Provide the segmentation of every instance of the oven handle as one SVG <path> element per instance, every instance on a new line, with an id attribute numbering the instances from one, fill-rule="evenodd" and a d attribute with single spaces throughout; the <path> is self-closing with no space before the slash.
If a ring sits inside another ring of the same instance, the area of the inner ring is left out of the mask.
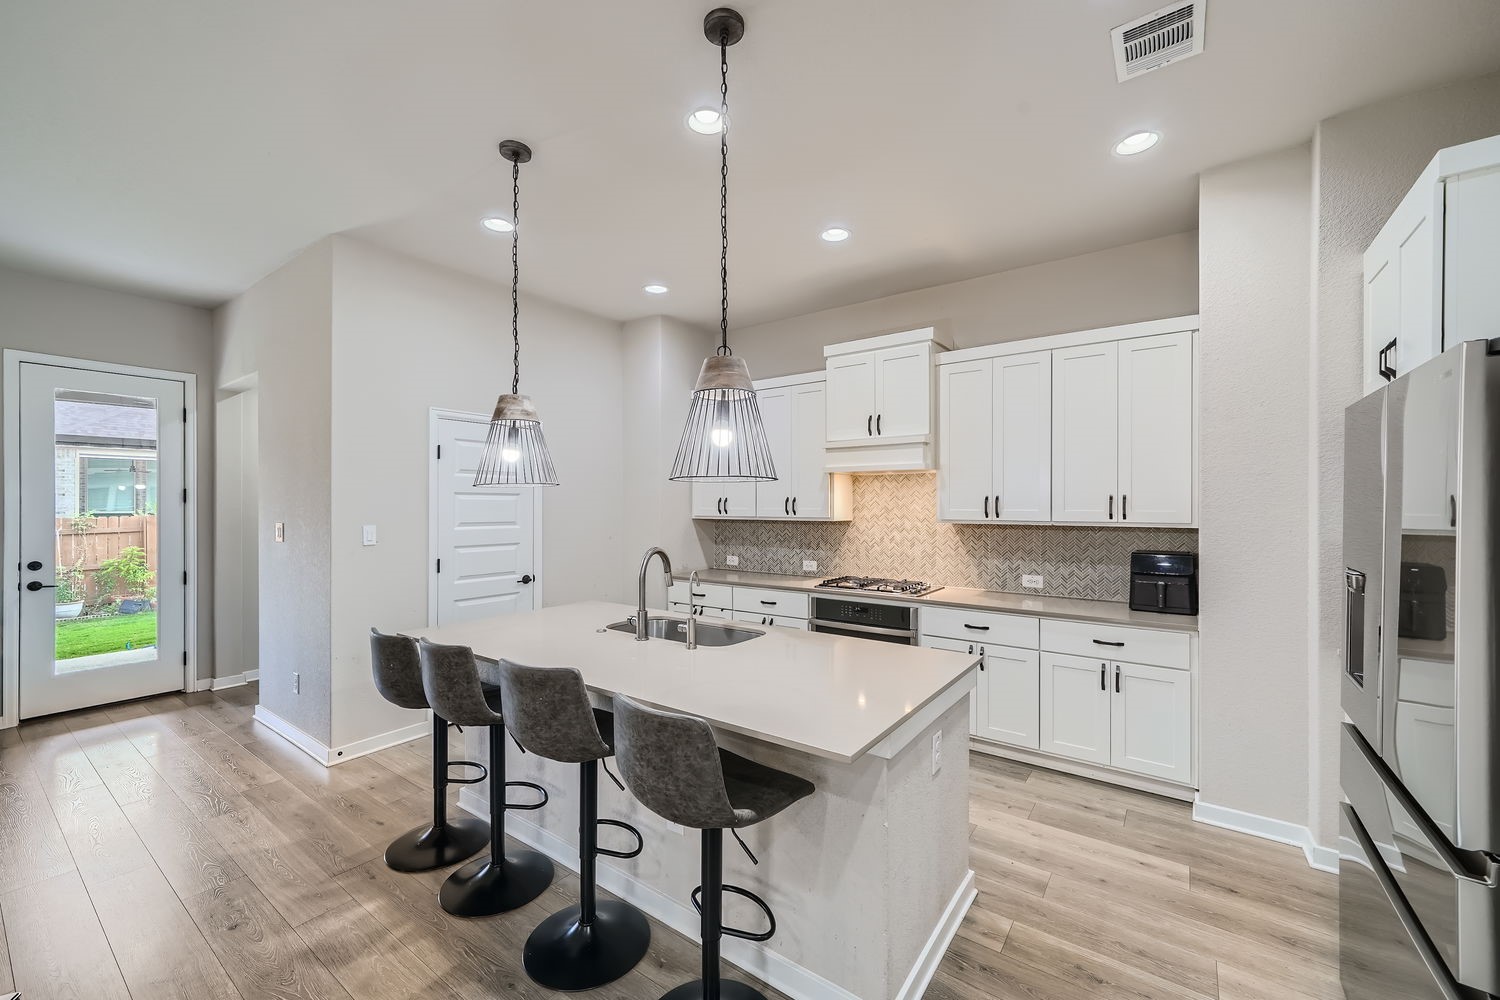
<path id="1" fill-rule="evenodd" d="M 864 633 L 897 637 L 914 638 L 917 634 L 915 630 L 872 626 L 818 619 L 814 618 L 810 622 L 813 631 L 818 631 L 820 625 L 832 629 L 843 629 Z"/>

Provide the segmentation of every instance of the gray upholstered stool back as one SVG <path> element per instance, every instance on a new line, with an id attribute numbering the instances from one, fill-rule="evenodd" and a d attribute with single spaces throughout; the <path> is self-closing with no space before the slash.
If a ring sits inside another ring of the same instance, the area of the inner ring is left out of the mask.
<path id="1" fill-rule="evenodd" d="M 426 709 L 430 707 L 424 691 L 417 640 L 407 636 L 383 634 L 372 627 L 370 641 L 374 682 L 378 691 L 388 702 L 407 709 Z"/>
<path id="2" fill-rule="evenodd" d="M 502 659 L 498 663 L 500 687 L 506 711 L 506 725 L 520 746 L 529 752 L 563 763 L 580 763 L 607 758 L 612 750 L 601 736 L 580 671 L 571 667 L 538 667 L 519 664 Z"/>
<path id="3" fill-rule="evenodd" d="M 616 758 L 624 779 L 632 794 L 651 810 L 671 822 L 695 829 L 735 828 L 742 825 L 745 818 L 738 814 L 729 799 L 719 753 L 710 724 L 699 718 L 646 707 L 622 695 L 614 698 Z"/>
<path id="4" fill-rule="evenodd" d="M 459 726 L 499 726 L 504 719 L 490 707 L 486 700 L 474 654 L 469 647 L 437 644 L 424 639 L 419 642 L 421 678 L 427 701 L 438 715 Z"/>

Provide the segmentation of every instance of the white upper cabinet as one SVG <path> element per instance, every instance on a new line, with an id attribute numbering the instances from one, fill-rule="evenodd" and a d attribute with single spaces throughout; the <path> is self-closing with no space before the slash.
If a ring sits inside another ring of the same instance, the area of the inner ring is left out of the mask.
<path id="1" fill-rule="evenodd" d="M 994 389 L 994 359 L 983 359 L 966 363 L 941 365 L 939 371 L 940 424 L 940 455 L 938 479 L 939 517 L 944 520 L 973 521 L 988 519 L 992 513 L 995 451 L 994 442 L 995 413 L 998 407 Z"/>
<path id="2" fill-rule="evenodd" d="M 1364 256 L 1365 389 L 1369 390 L 1405 373 L 1460 341 L 1500 337 L 1500 284 L 1493 279 L 1500 267 L 1500 140 L 1499 136 L 1439 151 L 1397 207 Z"/>
<path id="3" fill-rule="evenodd" d="M 1194 416 L 1195 412 L 1192 333 L 1181 332 L 1122 341 L 1119 346 L 1119 517 L 1122 522 L 1189 524 L 1194 519 Z"/>
<path id="4" fill-rule="evenodd" d="M 755 482 L 693 482 L 692 487 L 692 508 L 694 517 L 712 518 L 745 519 L 754 518 L 756 511 L 757 487 Z"/>
<path id="5" fill-rule="evenodd" d="M 1109 522 L 1117 518 L 1119 423 L 1118 392 L 1118 344 L 1111 342 L 1061 349 L 1053 352 L 1052 441 L 1052 520 L 1072 522 Z"/>
<path id="6" fill-rule="evenodd" d="M 757 400 L 775 471 L 778 477 L 776 481 L 757 484 L 756 514 L 760 517 L 789 517 L 794 478 L 792 463 L 793 436 L 790 387 L 779 387 L 757 391 Z"/>
<path id="7" fill-rule="evenodd" d="M 939 366 L 940 429 L 939 516 L 945 520 L 1049 521 L 1051 517 L 1050 427 L 1051 352 L 1039 352 Z"/>
<path id="8" fill-rule="evenodd" d="M 826 415 L 827 469 L 840 472 L 872 472 L 922 470 L 934 468 L 934 354 L 940 349 L 930 328 L 826 347 Z"/>
<path id="9" fill-rule="evenodd" d="M 791 425 L 795 432 L 791 439 L 789 466 L 794 488 L 792 492 L 793 517 L 809 519 L 849 519 L 852 515 L 852 493 L 848 475 L 831 476 L 827 470 L 826 437 L 826 385 L 820 381 L 790 386 Z"/>

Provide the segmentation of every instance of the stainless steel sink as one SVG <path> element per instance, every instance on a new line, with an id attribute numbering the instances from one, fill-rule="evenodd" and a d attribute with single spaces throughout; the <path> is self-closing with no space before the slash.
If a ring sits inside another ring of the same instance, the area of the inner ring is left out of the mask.
<path id="1" fill-rule="evenodd" d="M 713 624 L 699 621 L 695 627 L 697 645 L 714 647 L 734 645 L 765 634 L 758 630 Z M 687 639 L 687 623 L 685 619 L 668 617 L 647 617 L 647 634 L 650 639 L 664 639 L 685 643 Z M 636 634 L 636 623 L 633 618 L 606 626 L 610 630 Z"/>

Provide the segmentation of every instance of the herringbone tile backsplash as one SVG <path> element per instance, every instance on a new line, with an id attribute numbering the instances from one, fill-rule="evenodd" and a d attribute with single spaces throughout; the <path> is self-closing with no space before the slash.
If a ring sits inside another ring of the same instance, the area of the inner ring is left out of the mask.
<path id="1" fill-rule="evenodd" d="M 1107 601 L 1128 601 L 1129 560 L 1132 550 L 1198 551 L 1196 529 L 948 524 L 936 520 L 936 476 L 933 472 L 853 477 L 854 519 L 847 523 L 755 521 L 707 521 L 713 566 L 727 569 L 726 556 L 739 555 L 738 570 L 823 577 L 850 574 L 920 579 L 941 585 Z M 1042 591 L 1022 589 L 1022 574 L 1041 574 L 1046 584 Z M 802 574 L 803 559 L 817 560 L 817 574 Z"/>

